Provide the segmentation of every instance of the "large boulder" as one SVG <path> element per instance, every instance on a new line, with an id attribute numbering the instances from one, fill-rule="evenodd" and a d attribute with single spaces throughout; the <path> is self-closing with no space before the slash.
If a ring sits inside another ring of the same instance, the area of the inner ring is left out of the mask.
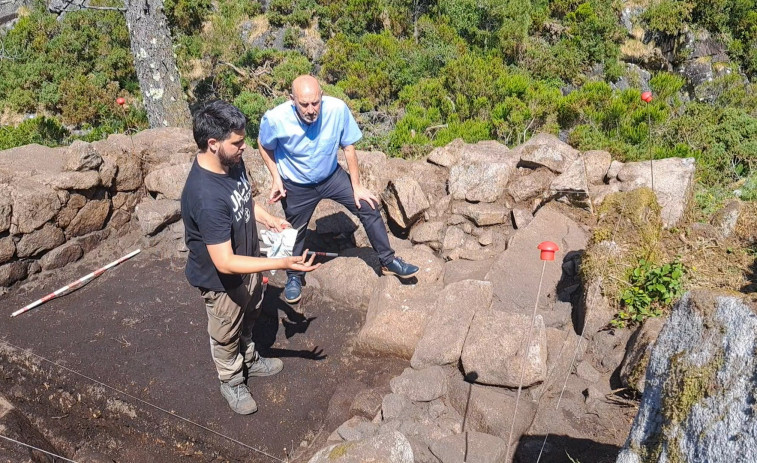
<path id="1" fill-rule="evenodd" d="M 414 178 L 405 176 L 395 180 L 391 180 L 381 196 L 386 207 L 388 216 L 402 229 L 406 229 L 413 225 L 423 214 L 425 210 L 429 208 L 430 204 L 419 184 Z"/>
<path id="2" fill-rule="evenodd" d="M 645 186 L 651 188 L 657 196 L 658 202 L 662 208 L 661 217 L 665 227 L 675 226 L 683 217 L 692 196 L 695 170 L 695 158 L 668 158 L 659 160 L 626 163 L 617 174 L 617 178 L 622 182 L 621 191 L 627 191 Z"/>
<path id="3" fill-rule="evenodd" d="M 429 402 L 439 398 L 446 394 L 447 390 L 447 376 L 442 367 L 436 366 L 420 369 L 406 368 L 400 376 L 393 378 L 390 382 L 391 393 L 403 395 L 412 401 L 421 402 Z"/>
<path id="4" fill-rule="evenodd" d="M 518 414 L 514 413 L 516 405 L 517 391 L 509 389 L 470 383 L 456 372 L 448 381 L 448 400 L 461 416 L 465 416 L 465 431 L 476 431 L 500 437 L 507 441 L 512 428 L 513 434 L 513 442 L 517 442 L 522 434 L 526 432 L 531 425 L 536 414 L 537 404 L 531 399 L 530 394 L 522 394 L 518 403 Z M 513 427 L 513 417 L 516 421 Z"/>
<path id="5" fill-rule="evenodd" d="M 69 146 L 64 155 L 64 171 L 88 171 L 92 170 L 97 171 L 103 162 L 102 158 L 95 150 L 91 144 L 80 140 L 76 140 Z"/>
<path id="6" fill-rule="evenodd" d="M 321 268 L 308 275 L 308 279 L 312 278 L 318 281 L 320 288 L 321 295 L 337 303 L 343 307 L 360 310 L 366 310 L 368 306 L 374 288 L 378 282 L 379 278 L 375 271 L 359 257 L 347 257 L 343 256 L 324 263 Z"/>
<path id="7" fill-rule="evenodd" d="M 63 231 L 51 224 L 47 223 L 40 229 L 28 234 L 23 235 L 21 239 L 16 245 L 16 253 L 18 257 L 25 257 L 34 256 L 54 248 L 65 242 L 65 237 Z"/>
<path id="8" fill-rule="evenodd" d="M 514 388 L 521 386 L 527 387 L 543 381 L 546 377 L 547 343 L 544 323 L 541 316 L 536 316 L 533 327 L 529 316 L 490 309 L 479 309 L 473 319 L 461 353 L 462 365 L 467 377 L 476 376 L 475 381 L 484 384 Z"/>
<path id="9" fill-rule="evenodd" d="M 757 358 L 754 354 L 757 343 L 757 313 L 753 304 L 737 297 L 705 291 L 697 291 L 686 294 L 675 307 L 662 330 L 652 351 L 646 375 L 646 387 L 639 410 L 627 441 L 617 460 L 618 463 L 639 463 L 643 461 L 661 461 L 720 462 L 751 461 L 757 453 L 757 428 L 754 416 L 754 400 L 757 387 Z"/>
<path id="10" fill-rule="evenodd" d="M 556 175 L 547 168 L 540 168 L 535 170 L 523 168 L 518 170 L 521 175 L 513 176 L 508 185 L 507 190 L 510 195 L 517 202 L 523 202 L 535 197 L 541 196 L 547 191 Z"/>
<path id="11" fill-rule="evenodd" d="M 660 318 L 650 318 L 640 327 L 636 331 L 629 340 L 626 351 L 620 370 L 620 378 L 622 383 L 625 387 L 629 387 L 643 393 L 647 367 L 654 344 L 664 324 L 664 320 Z"/>
<path id="12" fill-rule="evenodd" d="M 433 164 L 448 168 L 457 163 L 467 144 L 462 139 L 458 138 L 443 147 L 438 147 L 432 150 L 427 157 L 427 161 Z"/>
<path id="13" fill-rule="evenodd" d="M 146 236 L 151 236 L 157 233 L 168 225 L 180 219 L 181 213 L 180 202 L 166 199 L 160 200 L 148 200 L 142 201 L 135 210 L 140 227 Z"/>
<path id="14" fill-rule="evenodd" d="M 466 147 L 465 153 L 455 165 L 450 168 L 448 188 L 451 196 L 455 199 L 477 202 L 495 202 L 502 196 L 509 180 L 515 170 L 518 158 L 510 153 L 506 146 L 493 142 L 480 142 L 475 145 L 470 145 Z"/>
<path id="15" fill-rule="evenodd" d="M 433 310 L 436 299 L 436 287 L 416 286 L 404 286 L 395 277 L 382 277 L 374 289 L 369 305 L 365 323 L 358 334 L 356 348 L 361 352 L 374 355 L 386 355 L 410 359 L 422 334 L 428 319 Z"/>
<path id="16" fill-rule="evenodd" d="M 363 151 L 357 150 L 356 153 L 361 184 L 376 195 L 380 194 L 385 188 L 389 179 L 399 177 L 388 175 L 387 161 L 387 157 L 383 152 L 377 151 Z M 338 151 L 338 162 L 346 171 L 348 166 L 342 150 Z"/>
<path id="17" fill-rule="evenodd" d="M 12 208 L 14 200 L 11 193 L 11 187 L 0 183 L 0 233 L 7 231 L 10 227 L 12 222 Z"/>
<path id="18" fill-rule="evenodd" d="M 464 280 L 445 287 L 439 295 L 433 312 L 411 359 L 411 365 L 415 368 L 422 368 L 433 365 L 457 364 L 468 332 L 470 323 L 479 308 L 487 309 L 491 306 L 492 290 L 490 282 L 471 280 Z"/>
<path id="19" fill-rule="evenodd" d="M 145 176 L 144 182 L 149 192 L 160 194 L 162 198 L 176 200 L 180 200 L 186 179 L 189 173 L 192 163 L 182 163 L 153 170 Z"/>
<path id="20" fill-rule="evenodd" d="M 165 164 L 173 165 L 190 162 L 195 156 L 198 150 L 191 130 L 177 127 L 161 127 L 141 131 L 131 136 L 128 143 L 143 160 L 146 174 L 150 172 L 157 166 Z"/>
<path id="21" fill-rule="evenodd" d="M 80 172 L 63 172 L 44 178 L 43 182 L 56 190 L 87 190 L 95 187 L 101 185 L 101 177 L 98 171 L 90 171 Z"/>
<path id="22" fill-rule="evenodd" d="M 535 168 L 546 167 L 556 173 L 562 173 L 580 156 L 580 152 L 560 140 L 556 136 L 545 133 L 539 133 L 523 144 L 512 150 L 520 155 L 520 165 L 526 167 Z"/>
<path id="23" fill-rule="evenodd" d="M 111 134 L 107 139 L 94 142 L 92 145 L 105 162 L 117 166 L 115 178 L 115 186 L 117 191 L 135 191 L 143 185 L 142 153 L 129 136 L 121 134 Z"/>
<path id="24" fill-rule="evenodd" d="M 368 462 L 379 463 L 414 463 L 413 452 L 409 441 L 402 433 L 395 431 L 384 433 L 380 433 L 362 440 L 340 443 L 323 448 L 311 458 L 307 463 L 364 463 Z"/>
<path id="25" fill-rule="evenodd" d="M 538 305 L 541 311 L 549 309 L 557 298 L 558 284 L 563 277 L 562 261 L 582 251 L 587 246 L 588 234 L 581 226 L 552 206 L 548 205 L 541 208 L 529 224 L 514 235 L 506 251 L 499 256 L 485 278 L 492 283 L 495 297 L 501 301 L 507 309 L 526 314 L 532 313 L 540 282 L 542 283 Z M 537 246 L 544 241 L 554 241 L 560 248 L 554 262 L 546 262 L 543 278 L 541 281 L 542 267 L 539 263 L 540 254 Z"/>
<path id="26" fill-rule="evenodd" d="M 473 431 L 454 435 L 435 441 L 430 448 L 432 453 L 443 463 L 456 463 L 463 461 L 481 463 L 506 463 L 507 442 L 504 439 L 494 436 Z"/>
<path id="27" fill-rule="evenodd" d="M 78 211 L 67 227 L 66 232 L 67 236 L 71 237 L 82 236 L 94 231 L 102 229 L 110 211 L 110 201 L 106 199 L 89 201 L 82 207 Z"/>
<path id="28" fill-rule="evenodd" d="M 17 227 L 17 233 L 29 233 L 40 227 L 46 222 L 54 217 L 61 208 L 61 203 L 56 192 L 52 189 L 40 183 L 30 180 L 25 181 L 21 180 L 12 190 L 13 203 L 12 208 L 12 216 L 11 223 Z"/>

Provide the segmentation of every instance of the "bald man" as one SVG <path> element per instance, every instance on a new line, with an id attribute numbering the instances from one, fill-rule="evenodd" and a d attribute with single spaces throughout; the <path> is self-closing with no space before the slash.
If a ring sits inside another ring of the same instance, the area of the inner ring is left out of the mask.
<path id="1" fill-rule="evenodd" d="M 293 81 L 290 100 L 266 112 L 261 121 L 258 141 L 259 151 L 273 179 L 269 200 L 273 202 L 280 200 L 288 222 L 299 230 L 293 251 L 294 255 L 302 255 L 307 226 L 318 203 L 323 199 L 331 199 L 341 204 L 359 218 L 381 263 L 383 274 L 391 274 L 403 279 L 414 277 L 419 269 L 397 257 L 390 245 L 386 229 L 378 209 L 379 201 L 373 193 L 361 185 L 354 144 L 363 136 L 347 105 L 337 98 L 324 96 L 318 81 L 313 76 L 303 75 Z M 288 302 L 293 303 L 300 301 L 303 272 L 289 270 L 283 298 Z M 349 174 L 337 164 L 337 152 L 340 147 L 344 150 Z"/>

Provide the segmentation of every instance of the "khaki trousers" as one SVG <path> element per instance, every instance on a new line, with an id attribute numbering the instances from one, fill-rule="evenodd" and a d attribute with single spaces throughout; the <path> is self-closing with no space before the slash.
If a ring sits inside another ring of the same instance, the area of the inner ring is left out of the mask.
<path id="1" fill-rule="evenodd" d="M 250 274 L 245 283 L 228 292 L 205 291 L 201 293 L 205 303 L 208 320 L 208 333 L 210 337 L 211 354 L 221 382 L 226 382 L 233 386 L 244 382 L 244 364 L 249 365 L 258 358 L 252 338 L 252 331 L 254 324 L 260 313 L 263 291 L 261 274 Z"/>

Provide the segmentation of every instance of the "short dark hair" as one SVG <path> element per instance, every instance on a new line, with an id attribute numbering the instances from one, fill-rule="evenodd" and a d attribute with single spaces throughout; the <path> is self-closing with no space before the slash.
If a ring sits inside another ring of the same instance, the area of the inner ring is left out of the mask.
<path id="1" fill-rule="evenodd" d="M 233 131 L 245 130 L 247 122 L 247 118 L 238 108 L 227 102 L 222 100 L 214 100 L 203 105 L 200 109 L 195 112 L 193 120 L 193 136 L 198 147 L 201 151 L 205 151 L 208 146 L 208 140 L 212 138 L 221 141 L 226 140 Z"/>

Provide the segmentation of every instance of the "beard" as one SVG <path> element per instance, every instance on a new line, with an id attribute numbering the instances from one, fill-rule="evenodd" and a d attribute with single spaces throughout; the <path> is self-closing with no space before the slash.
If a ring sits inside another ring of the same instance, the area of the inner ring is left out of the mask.
<path id="1" fill-rule="evenodd" d="M 303 123 L 308 124 L 308 125 L 313 123 L 318 119 L 319 113 L 316 113 L 312 115 L 308 115 L 304 114 L 298 109 L 296 109 L 297 114 Z"/>
<path id="2" fill-rule="evenodd" d="M 233 167 L 238 166 L 242 158 L 241 151 L 234 155 L 228 155 L 225 151 L 221 145 L 218 152 L 218 157 L 221 164 L 226 167 Z"/>

